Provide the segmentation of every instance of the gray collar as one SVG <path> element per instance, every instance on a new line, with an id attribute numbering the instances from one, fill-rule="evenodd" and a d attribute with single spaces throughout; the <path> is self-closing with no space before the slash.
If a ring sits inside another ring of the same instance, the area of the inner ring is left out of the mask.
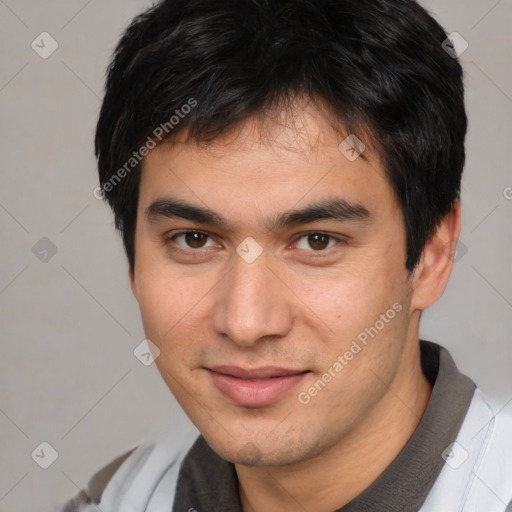
<path id="1" fill-rule="evenodd" d="M 442 454 L 446 447 L 454 441 L 466 414 L 475 389 L 475 383 L 458 371 L 448 351 L 436 344 L 421 340 L 421 361 L 424 374 L 433 385 L 431 396 L 423 416 L 415 432 L 399 454 L 380 476 L 364 491 L 349 503 L 335 512 L 380 512 L 389 510 L 395 512 L 410 512 L 419 510 L 443 467 L 444 461 Z M 219 457 L 207 444 L 201 435 L 187 454 L 180 469 L 173 512 L 187 512 L 191 509 L 228 512 L 241 512 L 237 475 L 233 464 Z"/>

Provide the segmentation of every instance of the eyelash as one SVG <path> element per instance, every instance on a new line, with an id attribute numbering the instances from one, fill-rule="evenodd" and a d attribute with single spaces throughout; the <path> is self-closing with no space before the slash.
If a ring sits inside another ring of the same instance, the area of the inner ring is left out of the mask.
<path id="1" fill-rule="evenodd" d="M 165 237 L 165 245 L 169 247 L 173 252 L 178 253 L 195 256 L 202 256 L 200 255 L 209 249 L 185 249 L 175 243 L 175 239 L 180 236 L 192 233 L 198 233 L 207 236 L 211 241 L 211 236 L 206 232 L 198 230 L 184 230 L 177 233 Z M 306 252 L 312 253 L 309 257 L 313 258 L 322 256 L 329 253 L 336 245 L 345 244 L 346 240 L 342 239 L 321 231 L 309 231 L 298 236 L 292 243 L 294 244 L 303 238 L 316 234 L 325 236 L 329 238 L 329 243 L 332 239 L 338 243 L 333 246 L 322 250 L 315 251 L 311 250 Z"/>

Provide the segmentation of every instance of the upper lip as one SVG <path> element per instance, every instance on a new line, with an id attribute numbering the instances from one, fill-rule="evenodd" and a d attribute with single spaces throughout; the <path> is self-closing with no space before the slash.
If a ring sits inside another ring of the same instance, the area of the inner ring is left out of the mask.
<path id="1" fill-rule="evenodd" d="M 262 379 L 266 378 L 287 376 L 305 373 L 307 370 L 290 369 L 272 366 L 259 367 L 259 368 L 246 369 L 234 366 L 220 365 L 222 366 L 217 366 L 209 367 L 208 369 L 215 372 L 231 376 L 242 379 Z"/>

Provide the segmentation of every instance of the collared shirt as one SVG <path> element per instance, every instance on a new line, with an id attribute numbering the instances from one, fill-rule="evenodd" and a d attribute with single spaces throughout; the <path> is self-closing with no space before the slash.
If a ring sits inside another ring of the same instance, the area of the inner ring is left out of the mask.
<path id="1" fill-rule="evenodd" d="M 475 384 L 467 377 L 459 372 L 447 350 L 432 342 L 420 341 L 422 370 L 433 387 L 427 407 L 416 430 L 395 459 L 369 487 L 346 505 L 334 512 L 411 512 L 419 510 L 442 469 L 444 462 L 442 453 L 457 435 L 468 409 L 475 390 Z M 217 455 L 200 436 L 187 454 L 180 469 L 172 512 L 188 512 L 192 510 L 214 512 L 242 512 L 238 488 L 238 482 L 235 466 Z"/>

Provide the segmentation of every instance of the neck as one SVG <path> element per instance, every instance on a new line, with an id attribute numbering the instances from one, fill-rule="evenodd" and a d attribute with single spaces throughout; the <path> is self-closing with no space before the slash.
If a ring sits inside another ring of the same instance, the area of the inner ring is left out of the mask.
<path id="1" fill-rule="evenodd" d="M 295 512 L 299 509 L 331 512 L 347 504 L 374 482 L 396 457 L 415 431 L 427 406 L 431 391 L 431 386 L 422 373 L 419 352 L 419 342 L 416 337 L 416 342 L 409 343 L 395 378 L 384 395 L 361 424 L 333 446 L 312 459 L 284 467 L 253 467 L 236 465 L 243 512 Z"/>

